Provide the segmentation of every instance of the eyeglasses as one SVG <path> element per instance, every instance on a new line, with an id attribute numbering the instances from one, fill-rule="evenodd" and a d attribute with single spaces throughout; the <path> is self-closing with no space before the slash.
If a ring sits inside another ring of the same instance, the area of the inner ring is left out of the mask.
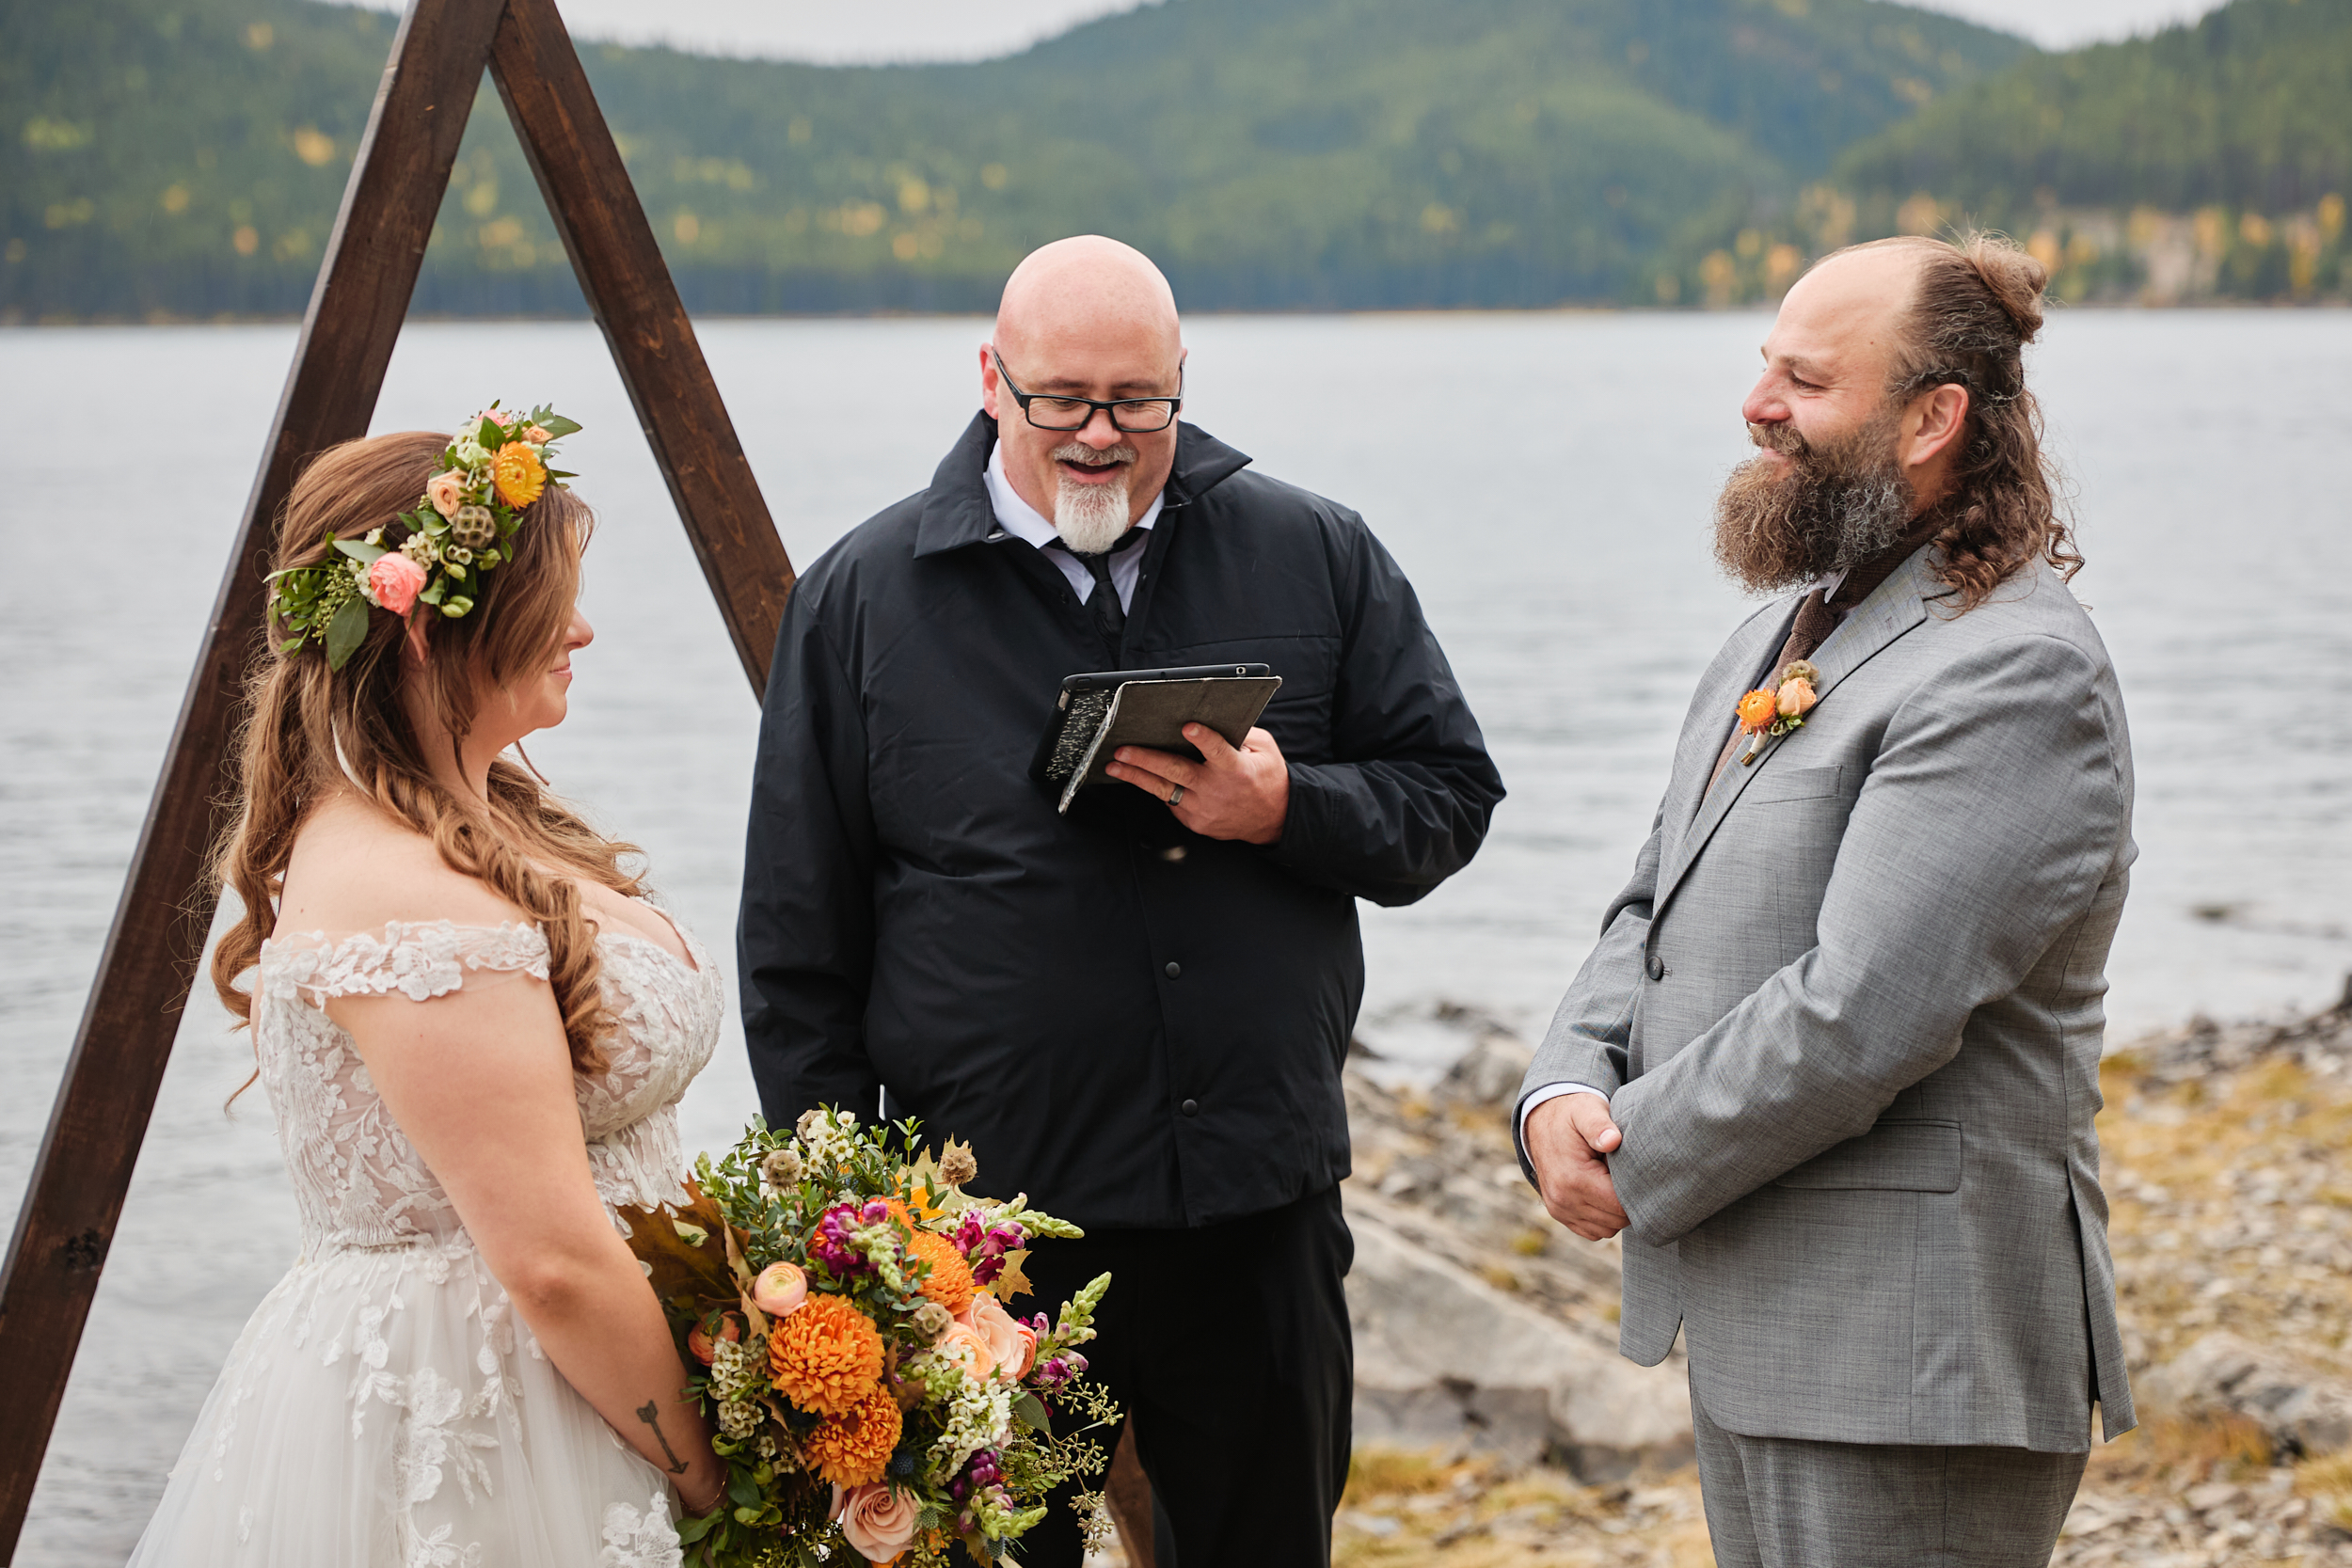
<path id="1" fill-rule="evenodd" d="M 1000 357 L 991 351 L 1000 377 L 1032 426 L 1051 431 L 1071 432 L 1085 428 L 1097 409 L 1107 412 L 1116 430 L 1124 433 L 1151 433 L 1168 429 L 1181 407 L 1182 367 L 1179 372 L 1180 395 L 1172 397 L 1099 400 L 1023 392 L 1005 371 Z"/>

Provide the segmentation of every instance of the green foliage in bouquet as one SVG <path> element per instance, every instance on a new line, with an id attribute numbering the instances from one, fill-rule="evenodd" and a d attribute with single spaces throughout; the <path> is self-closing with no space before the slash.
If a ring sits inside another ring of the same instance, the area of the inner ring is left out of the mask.
<path id="1" fill-rule="evenodd" d="M 1046 1515 L 1050 1492 L 1105 1469 L 1101 1433 L 1120 1418 L 1116 1405 L 1084 1376 L 1094 1312 L 1111 1279 L 1102 1275 L 1062 1306 L 1058 1320 L 1014 1317 L 1004 1303 L 1029 1289 L 1021 1266 L 1032 1241 L 1081 1236 L 1077 1227 L 1014 1200 L 1000 1204 L 963 1192 L 977 1171 L 970 1148 L 950 1142 L 938 1157 L 918 1146 L 915 1121 L 865 1131 L 851 1114 L 820 1107 L 782 1134 L 756 1120 L 722 1158 L 699 1157 L 689 1207 L 675 1211 L 625 1211 L 631 1242 L 697 1374 L 688 1387 L 715 1430 L 712 1444 L 728 1467 L 727 1497 L 717 1510 L 681 1524 L 687 1561 L 701 1568 L 816 1568 L 854 1556 L 912 1568 L 944 1568 L 958 1548 L 978 1564 L 1010 1563 L 1009 1547 Z M 1080 1491 L 1073 1501 L 1089 1541 L 1106 1540 L 1110 1528 L 1100 1492 Z"/>

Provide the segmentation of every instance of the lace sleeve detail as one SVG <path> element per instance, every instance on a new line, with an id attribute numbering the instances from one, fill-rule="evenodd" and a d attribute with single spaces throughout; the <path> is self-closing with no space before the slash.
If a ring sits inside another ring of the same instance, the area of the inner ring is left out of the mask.
<path id="1" fill-rule="evenodd" d="M 446 919 L 433 922 L 389 922 L 381 933 L 360 932 L 330 942 L 324 931 L 287 939 L 273 938 L 263 946 L 259 968 L 263 987 L 299 994 L 322 1005 L 328 997 L 400 993 L 421 1003 L 459 989 L 466 970 L 519 972 L 545 981 L 549 971 L 546 938 L 534 926 L 512 923 L 496 926 L 459 925 Z"/>

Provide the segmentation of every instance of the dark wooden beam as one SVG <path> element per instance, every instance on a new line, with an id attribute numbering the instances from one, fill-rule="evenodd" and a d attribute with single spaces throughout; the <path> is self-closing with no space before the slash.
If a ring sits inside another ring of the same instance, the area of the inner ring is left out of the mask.
<path id="1" fill-rule="evenodd" d="M 777 629 L 794 575 L 654 236 L 553 0 L 509 0 L 493 46 L 490 69 L 597 322 L 602 328 L 755 694 L 763 692 Z"/>

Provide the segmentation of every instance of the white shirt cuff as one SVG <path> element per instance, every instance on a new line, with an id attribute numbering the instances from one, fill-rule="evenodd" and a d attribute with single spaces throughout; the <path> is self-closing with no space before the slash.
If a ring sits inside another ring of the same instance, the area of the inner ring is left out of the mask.
<path id="1" fill-rule="evenodd" d="M 1550 1100 L 1580 1093 L 1597 1095 L 1607 1101 L 1607 1094 L 1597 1088 L 1581 1083 L 1564 1082 L 1546 1085 L 1531 1092 L 1521 1101 L 1518 1115 L 1518 1141 L 1521 1150 L 1525 1149 L 1525 1129 L 1528 1117 L 1535 1107 Z"/>

